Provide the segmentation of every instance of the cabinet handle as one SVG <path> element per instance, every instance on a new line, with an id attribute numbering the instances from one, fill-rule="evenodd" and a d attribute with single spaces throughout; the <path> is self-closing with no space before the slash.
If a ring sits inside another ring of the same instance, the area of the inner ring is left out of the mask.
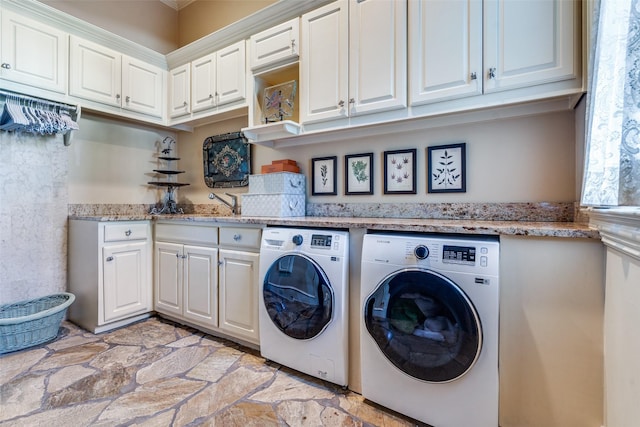
<path id="1" fill-rule="evenodd" d="M 295 52 L 295 40 L 291 40 L 291 53 L 294 54 Z"/>
<path id="2" fill-rule="evenodd" d="M 349 101 L 350 104 L 355 104 L 355 100 L 354 98 L 350 98 Z"/>
<path id="3" fill-rule="evenodd" d="M 116 99 L 120 100 L 119 99 L 121 98 L 121 95 L 120 94 L 116 94 Z"/>
<path id="4" fill-rule="evenodd" d="M 234 234 L 233 236 L 233 240 L 237 242 L 237 241 L 241 240 L 241 234 Z"/>
<path id="5" fill-rule="evenodd" d="M 495 79 L 496 77 L 496 68 L 494 67 L 490 68 L 489 67 L 488 78 L 491 79 Z"/>
<path id="6" fill-rule="evenodd" d="M 111 256 L 110 256 L 106 258 L 107 263 L 108 262 L 113 261 L 114 258 Z"/>
<path id="7" fill-rule="evenodd" d="M 213 97 L 213 96 L 211 93 L 209 96 L 209 99 L 212 99 Z"/>
<path id="8" fill-rule="evenodd" d="M 181 257 L 182 259 L 186 259 L 187 257 L 187 255 L 182 255 Z"/>
<path id="9" fill-rule="evenodd" d="M 128 103 L 130 102 L 130 96 L 126 96 L 125 100 L 127 104 Z"/>
<path id="10" fill-rule="evenodd" d="M 8 63 L 2 63 L 1 67 L 4 69 L 11 69 L 11 65 Z"/>
<path id="11" fill-rule="evenodd" d="M 185 107 L 189 104 L 185 101 L 183 103 L 184 108 Z"/>
<path id="12" fill-rule="evenodd" d="M 132 232 L 131 230 L 127 230 L 126 232 L 125 230 L 125 234 L 128 238 L 132 233 Z"/>
<path id="13" fill-rule="evenodd" d="M 476 72 L 472 72 L 470 76 L 471 81 L 472 80 L 476 80 L 477 79 L 477 75 Z"/>
<path id="14" fill-rule="evenodd" d="M 343 100 L 340 100 L 338 104 L 339 107 L 344 107 L 345 103 Z"/>
<path id="15" fill-rule="evenodd" d="M 222 266 L 224 263 L 224 261 L 223 260 L 219 260 L 217 263 L 218 266 Z"/>

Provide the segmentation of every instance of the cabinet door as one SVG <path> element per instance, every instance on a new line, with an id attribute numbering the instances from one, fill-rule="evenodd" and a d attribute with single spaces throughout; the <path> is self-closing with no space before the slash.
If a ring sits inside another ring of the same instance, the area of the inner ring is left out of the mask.
<path id="1" fill-rule="evenodd" d="M 191 88 L 192 111 L 195 112 L 214 107 L 216 106 L 216 92 L 215 88 L 216 80 L 216 54 L 212 53 L 196 60 L 191 62 L 191 75 L 192 79 Z"/>
<path id="2" fill-rule="evenodd" d="M 305 123 L 333 119 L 348 116 L 348 5 L 347 0 L 339 0 L 301 16 L 301 74 L 300 78 L 301 98 L 301 121 Z"/>
<path id="3" fill-rule="evenodd" d="M 474 0 L 409 0 L 409 34 L 410 94 L 410 105 L 416 105 L 480 94 L 482 90 L 482 2 Z"/>
<path id="4" fill-rule="evenodd" d="M 169 116 L 173 118 L 188 114 L 191 112 L 190 84 L 191 76 L 190 78 L 191 64 L 189 63 L 169 71 Z"/>
<path id="5" fill-rule="evenodd" d="M 299 49 L 300 21 L 298 17 L 254 35 L 250 39 L 250 57 L 251 69 L 254 70 L 281 63 L 298 58 Z"/>
<path id="6" fill-rule="evenodd" d="M 123 98 L 122 107 L 125 109 L 158 117 L 162 117 L 164 102 L 164 71 L 157 67 L 130 57 L 124 56 L 122 60 L 122 94 Z"/>
<path id="7" fill-rule="evenodd" d="M 407 95 L 407 72 L 406 68 L 407 54 L 407 5 L 406 0 L 383 1 L 375 0 L 350 0 L 349 7 L 349 116 L 367 113 L 405 108 Z"/>
<path id="8" fill-rule="evenodd" d="M 514 0 L 484 0 L 484 80 L 484 92 L 490 92 L 575 78 L 574 56 L 575 12 L 579 2 L 563 0 L 528 1 Z"/>
<path id="9" fill-rule="evenodd" d="M 182 308 L 183 286 L 182 282 L 183 276 L 182 245 L 173 243 L 161 242 L 156 242 L 154 259 L 155 271 L 154 278 L 155 284 L 154 288 L 155 292 L 154 306 L 156 311 L 168 314 L 178 315 L 182 315 Z"/>
<path id="10" fill-rule="evenodd" d="M 71 35 L 70 40 L 70 95 L 114 106 L 121 107 L 121 69 L 122 55 L 115 51 Z"/>
<path id="11" fill-rule="evenodd" d="M 8 80 L 62 93 L 66 93 L 67 83 L 68 41 L 68 34 L 45 25 L 39 22 L 2 10 L 2 17 L 1 44 L 0 51 L 2 55 L 0 73 L 0 77 Z"/>
<path id="12" fill-rule="evenodd" d="M 216 90 L 218 99 L 216 101 L 218 106 L 245 99 L 246 63 L 246 54 L 245 41 L 243 40 L 226 48 L 219 50 L 217 54 Z"/>
<path id="13" fill-rule="evenodd" d="M 103 274 L 104 322 L 112 321 L 136 314 L 147 312 L 151 310 L 150 292 L 151 286 L 148 275 L 147 264 L 149 247 L 147 242 L 138 242 L 119 245 L 111 245 L 103 247 Z"/>
<path id="14" fill-rule="evenodd" d="M 218 265 L 218 249 L 212 248 L 184 245 L 184 297 L 183 318 L 208 326 L 216 327 L 218 323 L 218 283 L 217 279 Z"/>
<path id="15" fill-rule="evenodd" d="M 220 328 L 231 335 L 242 338 L 254 343 L 259 343 L 258 314 L 259 254 L 221 249 L 220 257 Z"/>

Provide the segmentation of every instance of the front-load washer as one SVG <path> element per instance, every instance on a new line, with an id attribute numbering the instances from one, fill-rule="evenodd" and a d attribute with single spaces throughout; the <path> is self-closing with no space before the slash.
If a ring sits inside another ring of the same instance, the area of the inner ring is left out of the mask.
<path id="1" fill-rule="evenodd" d="M 445 237 L 436 235 L 366 234 L 363 241 L 361 277 L 361 362 L 362 394 L 365 398 L 423 422 L 439 427 L 496 427 L 498 423 L 499 241 L 489 237 Z"/>
<path id="2" fill-rule="evenodd" d="M 348 264 L 349 232 L 317 229 L 268 228 L 263 231 L 260 254 L 260 284 L 259 323 L 261 355 L 267 359 L 305 373 L 345 387 L 348 381 Z"/>

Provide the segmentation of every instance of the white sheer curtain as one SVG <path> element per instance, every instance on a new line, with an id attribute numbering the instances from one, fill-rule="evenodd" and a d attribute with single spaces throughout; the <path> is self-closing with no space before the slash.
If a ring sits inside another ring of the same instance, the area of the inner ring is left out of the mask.
<path id="1" fill-rule="evenodd" d="M 596 0 L 592 45 L 589 90 L 587 101 L 587 115 L 585 169 L 581 203 L 588 206 L 640 206 L 640 0 Z"/>

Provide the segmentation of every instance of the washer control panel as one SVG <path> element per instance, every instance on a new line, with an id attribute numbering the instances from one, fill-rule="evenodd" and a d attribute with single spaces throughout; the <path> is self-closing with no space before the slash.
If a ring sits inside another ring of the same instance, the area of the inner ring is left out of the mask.
<path id="1" fill-rule="evenodd" d="M 459 264 L 474 265 L 476 261 L 476 247 L 449 245 L 444 244 L 442 251 L 442 259 L 443 263 L 452 263 Z"/>

